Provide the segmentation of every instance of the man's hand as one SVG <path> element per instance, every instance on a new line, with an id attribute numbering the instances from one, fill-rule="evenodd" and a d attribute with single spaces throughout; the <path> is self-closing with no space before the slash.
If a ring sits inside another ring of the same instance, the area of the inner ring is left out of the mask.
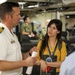
<path id="1" fill-rule="evenodd" d="M 24 60 L 23 64 L 25 65 L 23 66 L 31 66 L 35 65 L 36 61 L 36 57 L 28 57 L 28 58 Z"/>
<path id="2" fill-rule="evenodd" d="M 35 36 L 33 32 L 31 32 L 31 37 L 34 37 Z"/>

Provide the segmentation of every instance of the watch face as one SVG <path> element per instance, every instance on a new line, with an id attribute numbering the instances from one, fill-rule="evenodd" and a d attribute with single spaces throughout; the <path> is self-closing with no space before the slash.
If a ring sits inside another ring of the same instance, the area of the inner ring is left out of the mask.
<path id="1" fill-rule="evenodd" d="M 46 62 L 52 62 L 52 61 L 51 57 L 47 57 L 46 60 Z"/>

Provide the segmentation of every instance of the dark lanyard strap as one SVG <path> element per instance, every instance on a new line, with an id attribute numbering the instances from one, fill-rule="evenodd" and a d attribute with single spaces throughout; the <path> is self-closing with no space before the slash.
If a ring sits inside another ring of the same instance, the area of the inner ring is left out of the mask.
<path id="1" fill-rule="evenodd" d="M 58 41 L 57 43 L 52 54 L 51 53 L 49 46 L 48 44 L 48 48 L 49 56 L 54 55 L 55 52 L 58 44 Z"/>

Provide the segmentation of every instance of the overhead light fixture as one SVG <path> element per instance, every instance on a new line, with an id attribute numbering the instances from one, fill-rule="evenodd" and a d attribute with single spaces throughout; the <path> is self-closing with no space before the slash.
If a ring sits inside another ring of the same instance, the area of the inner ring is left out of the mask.
<path id="1" fill-rule="evenodd" d="M 39 3 L 38 3 L 35 5 L 28 6 L 28 8 L 30 8 L 39 7 Z"/>
<path id="2" fill-rule="evenodd" d="M 28 6 L 28 8 L 31 8 L 38 7 L 38 5 L 31 5 L 33 6 Z"/>
<path id="3" fill-rule="evenodd" d="M 20 6 L 21 5 L 26 4 L 26 2 L 18 2 Z"/>
<path id="4" fill-rule="evenodd" d="M 7 1 L 8 0 L 0 0 L 0 4 Z"/>
<path id="5" fill-rule="evenodd" d="M 24 9 L 24 4 L 26 4 L 26 2 L 18 2 L 18 4 L 19 4 L 21 9 Z"/>

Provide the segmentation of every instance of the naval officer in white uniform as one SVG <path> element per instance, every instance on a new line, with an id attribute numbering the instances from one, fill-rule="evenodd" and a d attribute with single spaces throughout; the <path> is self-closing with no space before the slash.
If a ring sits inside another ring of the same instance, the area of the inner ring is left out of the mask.
<path id="1" fill-rule="evenodd" d="M 22 67 L 25 66 L 30 66 L 34 65 L 36 61 L 36 57 L 28 57 L 27 59 L 23 60 L 22 61 L 21 48 L 19 42 L 16 36 L 12 31 L 12 28 L 17 25 L 20 19 L 21 19 L 19 5 L 18 3 L 10 2 L 5 2 L 1 4 L 0 7 L 0 17 L 1 21 L 0 26 L 0 70 L 1 74 L 0 75 L 22 75 Z"/>

